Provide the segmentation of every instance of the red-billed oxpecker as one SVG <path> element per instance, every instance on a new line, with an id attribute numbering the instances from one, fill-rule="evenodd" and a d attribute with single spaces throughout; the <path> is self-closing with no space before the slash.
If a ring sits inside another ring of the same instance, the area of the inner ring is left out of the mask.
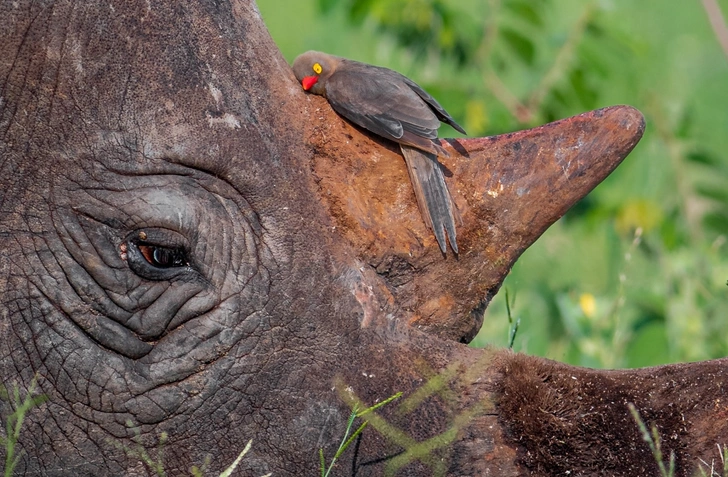
<path id="1" fill-rule="evenodd" d="M 410 79 L 392 70 L 310 50 L 296 58 L 293 64 L 293 72 L 305 90 L 326 98 L 335 112 L 357 125 L 385 138 L 399 143 L 404 156 L 420 211 L 427 226 L 433 230 L 442 252 L 446 253 L 446 232 L 454 253 L 459 253 L 456 241 L 455 218 L 460 219 L 447 187 L 437 156 L 449 156 L 437 141 L 437 131 L 441 121 L 450 125 L 459 132 L 466 134 L 463 130 L 436 100 Z"/>

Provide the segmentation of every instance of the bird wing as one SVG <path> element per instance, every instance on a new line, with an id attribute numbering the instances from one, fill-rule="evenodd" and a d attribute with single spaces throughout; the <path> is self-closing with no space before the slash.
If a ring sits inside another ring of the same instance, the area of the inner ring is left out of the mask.
<path id="1" fill-rule="evenodd" d="M 407 85 L 423 100 L 428 104 L 439 120 L 451 126 L 462 134 L 467 134 L 463 128 L 457 123 L 441 105 L 429 94 L 416 83 L 408 78 L 403 76 Z"/>
<path id="2" fill-rule="evenodd" d="M 407 78 L 391 70 L 351 61 L 346 61 L 326 81 L 326 96 L 335 111 L 356 124 L 386 138 L 402 143 L 418 142 L 411 145 L 431 149 L 429 139 L 436 139 L 440 121 L 429 105 L 409 84 Z M 412 135 L 428 141 L 413 139 Z"/>

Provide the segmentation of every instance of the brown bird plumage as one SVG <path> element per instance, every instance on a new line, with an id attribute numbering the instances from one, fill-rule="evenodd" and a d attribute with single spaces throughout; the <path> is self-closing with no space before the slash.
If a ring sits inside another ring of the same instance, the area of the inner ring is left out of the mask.
<path id="1" fill-rule="evenodd" d="M 444 254 L 447 248 L 445 233 L 448 237 L 452 248 L 457 255 L 455 220 L 459 216 L 446 185 L 441 167 L 436 156 L 448 156 L 447 152 L 435 141 L 440 122 L 445 122 L 465 135 L 463 130 L 436 100 L 410 79 L 392 70 L 310 50 L 296 58 L 293 64 L 293 71 L 305 90 L 325 97 L 336 112 L 350 121 L 380 136 L 400 144 L 420 210 L 426 225 L 432 229 Z"/>

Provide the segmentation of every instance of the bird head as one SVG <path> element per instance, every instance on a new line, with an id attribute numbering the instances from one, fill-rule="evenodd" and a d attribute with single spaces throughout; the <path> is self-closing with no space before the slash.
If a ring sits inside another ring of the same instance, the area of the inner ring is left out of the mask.
<path id="1" fill-rule="evenodd" d="M 304 90 L 309 91 L 314 94 L 325 96 L 325 92 L 324 88 L 325 80 L 333 74 L 339 61 L 337 57 L 320 52 L 314 51 L 309 51 L 300 55 L 294 60 L 293 69 L 295 75 L 297 79 L 302 85 Z"/>

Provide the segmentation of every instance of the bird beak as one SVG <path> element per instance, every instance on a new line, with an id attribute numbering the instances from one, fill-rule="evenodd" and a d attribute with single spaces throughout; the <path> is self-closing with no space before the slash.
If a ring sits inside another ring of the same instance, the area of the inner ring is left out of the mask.
<path id="1" fill-rule="evenodd" d="M 317 83 L 319 77 L 317 76 L 307 76 L 302 79 L 302 85 L 304 90 L 307 91 L 315 84 Z"/>

